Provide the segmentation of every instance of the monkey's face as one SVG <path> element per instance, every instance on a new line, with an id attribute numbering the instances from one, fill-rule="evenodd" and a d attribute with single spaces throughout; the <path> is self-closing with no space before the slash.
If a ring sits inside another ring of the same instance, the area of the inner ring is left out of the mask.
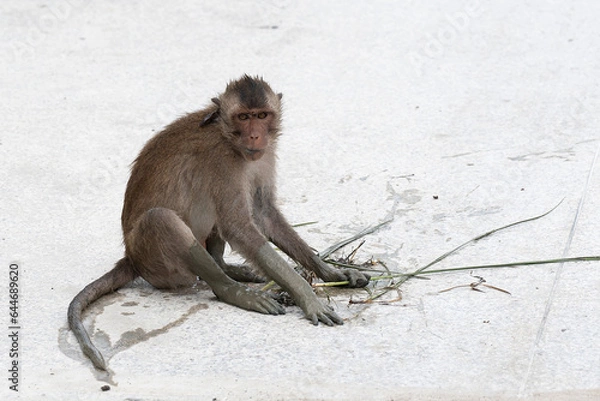
<path id="1" fill-rule="evenodd" d="M 239 109 L 231 116 L 231 120 L 233 127 L 234 139 L 234 145 L 246 160 L 251 161 L 255 161 L 260 159 L 268 148 L 276 131 L 275 112 L 268 108 L 261 108 L 259 109 Z"/>
<path id="2" fill-rule="evenodd" d="M 232 144 L 234 149 L 242 155 L 247 161 L 257 161 L 268 151 L 279 134 L 281 115 L 281 94 L 275 94 L 268 84 L 260 78 L 254 78 L 246 75 L 240 79 L 229 83 L 224 93 L 217 98 L 211 99 L 218 107 L 218 111 L 221 117 L 222 133 Z"/>

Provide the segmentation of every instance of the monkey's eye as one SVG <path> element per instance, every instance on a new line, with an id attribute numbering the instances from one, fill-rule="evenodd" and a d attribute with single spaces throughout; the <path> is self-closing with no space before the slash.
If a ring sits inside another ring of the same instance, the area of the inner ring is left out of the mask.
<path id="1" fill-rule="evenodd" d="M 239 120 L 247 120 L 249 117 L 250 116 L 246 113 L 239 113 L 241 114 L 237 114 L 239 115 L 237 116 Z"/>
<path id="2" fill-rule="evenodd" d="M 257 116 L 259 119 L 263 119 L 267 117 L 268 113 L 266 112 L 261 112 L 257 114 Z"/>

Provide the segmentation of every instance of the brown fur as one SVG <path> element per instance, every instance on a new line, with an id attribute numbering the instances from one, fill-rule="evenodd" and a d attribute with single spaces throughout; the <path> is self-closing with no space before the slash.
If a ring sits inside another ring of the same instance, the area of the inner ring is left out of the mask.
<path id="1" fill-rule="evenodd" d="M 229 84 L 224 92 L 207 108 L 178 119 L 149 141 L 134 162 L 126 191 L 122 215 L 125 255 L 111 271 L 88 286 L 78 294 L 69 306 L 69 323 L 84 351 L 98 369 L 106 369 L 106 364 L 91 342 L 81 322 L 81 315 L 86 306 L 103 295 L 118 288 L 139 275 L 157 288 L 172 288 L 194 285 L 198 275 L 206 281 L 220 299 L 247 309 L 274 314 L 283 313 L 283 309 L 263 294 L 249 290 L 227 277 L 222 271 L 237 279 L 253 276 L 226 265 L 222 258 L 224 241 L 228 242 L 245 257 L 261 267 L 293 295 L 313 323 L 320 321 L 328 324 L 341 323 L 341 319 L 331 310 L 320 303 L 305 282 L 299 282 L 292 269 L 266 246 L 268 239 L 302 265 L 314 271 L 325 280 L 350 280 L 350 286 L 365 286 L 369 278 L 361 273 L 337 270 L 323 264 L 286 221 L 276 206 L 275 171 L 275 150 L 281 122 L 281 98 L 261 79 L 246 76 Z M 195 244 L 201 244 L 207 250 L 194 248 Z"/>

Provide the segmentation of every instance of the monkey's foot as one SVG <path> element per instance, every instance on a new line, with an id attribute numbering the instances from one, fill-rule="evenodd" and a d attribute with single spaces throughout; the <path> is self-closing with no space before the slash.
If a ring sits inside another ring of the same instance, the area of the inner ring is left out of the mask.
<path id="1" fill-rule="evenodd" d="M 267 280 L 265 278 L 258 275 L 251 271 L 250 267 L 243 265 L 236 265 L 222 264 L 221 267 L 226 274 L 233 279 L 239 282 L 263 283 Z"/>
<path id="2" fill-rule="evenodd" d="M 274 315 L 285 314 L 285 308 L 281 305 L 267 293 L 255 290 L 237 283 L 235 284 L 222 286 L 218 288 L 213 288 L 213 291 L 218 298 L 224 302 L 241 308 L 266 314 L 270 314 Z"/>

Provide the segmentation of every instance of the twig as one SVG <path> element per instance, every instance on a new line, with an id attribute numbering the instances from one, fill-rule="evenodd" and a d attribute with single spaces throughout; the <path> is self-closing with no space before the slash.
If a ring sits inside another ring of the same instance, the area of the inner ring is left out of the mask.
<path id="1" fill-rule="evenodd" d="M 442 293 L 450 291 L 459 288 L 464 288 L 468 287 L 475 291 L 482 292 L 484 292 L 477 287 L 482 286 L 492 289 L 511 295 L 511 293 L 501 288 L 485 284 L 486 280 L 482 277 L 478 276 L 473 276 L 479 279 L 477 282 L 475 282 L 468 284 L 455 286 L 450 288 L 439 291 L 438 293 Z"/>
<path id="2" fill-rule="evenodd" d="M 338 243 L 331 246 L 323 251 L 319 253 L 319 257 L 323 260 L 327 259 L 333 253 L 347 245 L 363 237 L 376 231 L 385 225 L 389 224 L 393 219 L 389 219 L 377 225 L 367 228 L 355 235 Z"/>
<path id="3" fill-rule="evenodd" d="M 357 252 L 362 246 L 367 241 L 365 240 L 364 240 L 352 251 L 351 252 L 346 258 L 347 261 L 351 262 L 354 258 Z"/>
<path id="4" fill-rule="evenodd" d="M 308 222 L 293 224 L 292 227 L 297 228 L 297 227 L 301 227 L 309 225 L 312 225 L 318 223 L 318 221 L 311 221 L 309 222 Z"/>

